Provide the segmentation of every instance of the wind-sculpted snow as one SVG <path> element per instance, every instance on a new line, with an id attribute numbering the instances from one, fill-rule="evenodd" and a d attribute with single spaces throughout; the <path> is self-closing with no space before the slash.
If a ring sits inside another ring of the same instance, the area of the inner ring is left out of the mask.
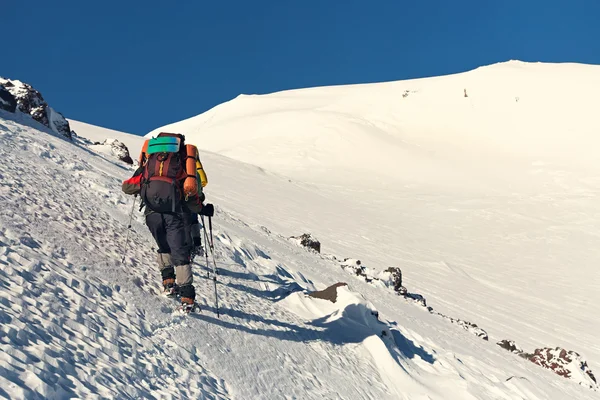
<path id="1" fill-rule="evenodd" d="M 353 399 L 456 399 L 520 398 L 535 399 L 594 398 L 594 392 L 559 377 L 459 329 L 449 329 L 449 324 L 387 289 L 352 278 L 334 262 L 314 252 L 308 252 L 290 241 L 276 222 L 285 220 L 284 213 L 253 223 L 247 214 L 251 209 L 244 195 L 256 188 L 255 183 L 290 184 L 240 163 L 210 154 L 204 164 L 213 167 L 206 197 L 217 205 L 213 224 L 221 319 L 216 314 L 212 281 L 204 258 L 196 258 L 194 279 L 203 312 L 186 316 L 175 313 L 176 301 L 158 295 L 161 285 L 151 238 L 136 205 L 128 244 L 124 243 L 133 199 L 120 193 L 120 182 L 134 171 L 98 156 L 83 147 L 31 127 L 16 117 L 0 111 L 0 158 L 7 161 L 0 171 L 0 388 L 0 398 L 62 398 Z M 350 284 L 339 292 L 336 304 L 305 295 L 345 280 Z M 240 178 L 242 183 L 229 183 L 231 192 L 214 190 L 227 180 Z"/>
<path id="2" fill-rule="evenodd" d="M 582 385 L 595 389 L 599 387 L 595 377 L 587 363 L 579 353 L 559 348 L 544 348 L 536 349 L 533 354 L 524 352 L 514 341 L 503 340 L 497 343 L 500 347 L 518 355 L 536 364 L 552 371 L 558 375 L 573 380 Z M 340 262 L 335 256 L 327 255 L 326 258 L 339 263 L 342 268 L 363 279 L 368 283 L 378 286 L 383 283 L 387 288 L 391 288 L 400 295 L 424 307 L 431 313 L 460 326 L 466 330 L 487 341 L 489 337 L 485 330 L 473 323 L 448 316 L 436 311 L 426 303 L 425 297 L 419 294 L 409 292 L 402 284 L 402 271 L 397 267 L 391 267 L 377 274 L 372 270 L 363 265 L 360 260 L 347 258 Z"/>
<path id="3" fill-rule="evenodd" d="M 194 354 L 180 348 L 172 358 L 171 349 L 156 336 L 156 328 L 146 320 L 144 309 L 138 307 L 122 291 L 123 287 L 147 278 L 148 271 L 132 280 L 127 270 L 118 265 L 118 252 L 123 244 L 123 224 L 107 211 L 112 207 L 123 207 L 122 200 L 104 183 L 119 182 L 83 159 L 87 154 L 49 137 L 45 140 L 34 139 L 27 130 L 9 121 L 2 121 L 12 129 L 0 132 L 0 155 L 3 160 L 12 160 L 4 165 L 0 182 L 0 197 L 3 206 L 0 212 L 0 318 L 2 322 L 0 333 L 1 352 L 0 395 L 12 398 L 91 398 L 98 397 L 143 398 L 196 397 L 202 395 L 213 398 L 228 398 L 223 382 L 198 365 L 192 367 Z M 129 249 L 130 254 L 141 259 L 148 256 L 137 240 L 138 248 Z"/>

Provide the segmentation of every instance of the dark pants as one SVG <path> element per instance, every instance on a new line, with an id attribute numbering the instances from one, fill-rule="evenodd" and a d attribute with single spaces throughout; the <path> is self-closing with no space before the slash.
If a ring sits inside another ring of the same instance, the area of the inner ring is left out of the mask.
<path id="1" fill-rule="evenodd" d="M 152 234 L 158 246 L 158 253 L 171 254 L 171 258 L 174 266 L 187 265 L 190 261 L 190 250 L 186 235 L 184 220 L 181 214 L 159 213 L 152 213 L 146 216 L 146 223 Z"/>

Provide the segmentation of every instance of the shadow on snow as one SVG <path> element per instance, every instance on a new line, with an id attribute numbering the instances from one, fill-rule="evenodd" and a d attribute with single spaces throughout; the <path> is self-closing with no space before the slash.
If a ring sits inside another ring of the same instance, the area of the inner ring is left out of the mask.
<path id="1" fill-rule="evenodd" d="M 342 316 L 332 321 L 328 321 L 328 316 L 311 321 L 303 325 L 299 325 L 244 312 L 225 307 L 219 307 L 220 314 L 234 319 L 245 320 L 266 327 L 251 326 L 237 323 L 233 320 L 220 319 L 204 314 L 193 314 L 192 317 L 227 329 L 233 329 L 252 334 L 275 338 L 279 340 L 300 342 L 321 341 L 337 345 L 360 343 L 372 335 L 382 336 L 382 332 L 388 330 L 392 335 L 394 345 L 383 339 L 393 358 L 400 364 L 399 356 L 410 359 L 418 357 L 432 365 L 435 361 L 434 356 L 404 336 L 399 330 L 395 329 L 380 321 L 366 309 L 356 304 L 352 304 L 339 311 Z M 269 290 L 267 285 L 264 290 L 245 285 L 230 282 L 226 283 L 219 281 L 220 285 L 236 290 L 245 292 L 255 297 L 277 301 L 282 299 L 293 293 L 305 290 L 297 282 L 285 280 L 276 275 L 268 275 L 269 281 L 258 280 L 256 274 L 230 271 L 219 267 L 219 276 L 225 276 L 242 280 L 253 281 L 264 286 L 270 283 L 278 286 L 273 290 Z M 204 305 L 203 309 L 216 314 L 216 309 L 209 305 Z"/>

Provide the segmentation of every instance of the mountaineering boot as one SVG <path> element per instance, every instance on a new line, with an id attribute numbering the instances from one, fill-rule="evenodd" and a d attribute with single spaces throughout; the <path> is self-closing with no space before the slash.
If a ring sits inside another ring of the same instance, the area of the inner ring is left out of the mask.
<path id="1" fill-rule="evenodd" d="M 169 297 L 175 297 L 177 293 L 175 281 L 175 278 L 166 278 L 168 279 L 163 279 L 163 294 Z"/>
<path id="2" fill-rule="evenodd" d="M 183 297 L 182 296 L 181 301 L 180 311 L 185 313 L 188 314 L 191 312 L 196 311 L 200 309 L 199 305 L 195 303 L 195 301 L 191 298 L 187 297 Z"/>
<path id="3" fill-rule="evenodd" d="M 174 284 L 175 283 L 164 283 L 163 286 L 163 294 L 168 297 L 174 297 L 177 295 L 176 288 Z"/>
<path id="4" fill-rule="evenodd" d="M 178 286 L 178 292 L 181 298 L 181 310 L 188 313 L 196 308 L 195 299 L 195 289 L 193 285 L 193 277 L 190 263 L 185 265 L 181 265 L 176 267 L 176 282 Z"/>

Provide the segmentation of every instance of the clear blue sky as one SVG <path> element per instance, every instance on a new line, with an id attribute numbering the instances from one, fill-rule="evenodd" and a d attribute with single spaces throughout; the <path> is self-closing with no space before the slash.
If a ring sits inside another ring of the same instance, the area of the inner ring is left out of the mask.
<path id="1" fill-rule="evenodd" d="M 40 90 L 50 104 L 69 118 L 132 133 L 143 134 L 159 126 L 199 114 L 242 93 L 266 93 L 291 88 L 395 80 L 461 72 L 478 66 L 511 59 L 530 61 L 600 63 L 600 0 L 467 0 L 461 1 L 421 0 L 182 0 L 176 1 L 96 0 L 2 0 L 0 4 L 2 42 L 0 76 L 23 80 Z"/>

